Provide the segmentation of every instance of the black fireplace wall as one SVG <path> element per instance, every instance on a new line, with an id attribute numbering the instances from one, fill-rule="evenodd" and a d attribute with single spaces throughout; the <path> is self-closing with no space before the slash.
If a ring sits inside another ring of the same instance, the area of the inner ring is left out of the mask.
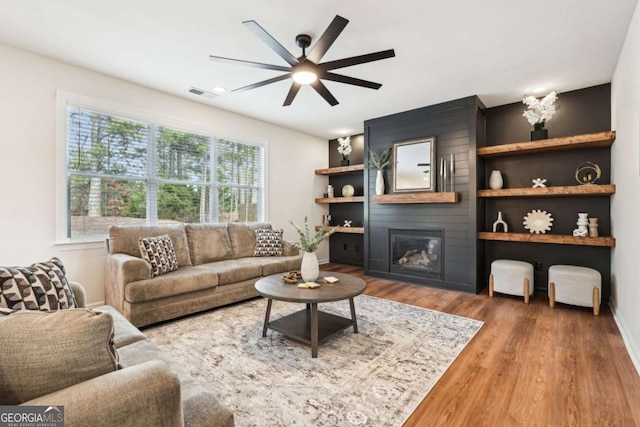
<path id="1" fill-rule="evenodd" d="M 476 293 L 481 290 L 480 272 L 477 260 L 484 248 L 476 238 L 478 230 L 478 209 L 483 210 L 482 202 L 475 197 L 479 182 L 478 168 L 484 165 L 477 165 L 476 146 L 484 146 L 485 124 L 484 107 L 477 97 L 473 96 L 436 105 L 365 121 L 365 164 L 368 157 L 368 148 L 378 151 L 393 147 L 393 143 L 435 136 L 436 140 L 436 165 L 440 164 L 441 157 L 449 160 L 452 153 L 455 157 L 455 189 L 459 198 L 458 203 L 444 204 L 378 204 L 371 201 L 375 191 L 375 170 L 365 170 L 364 189 L 365 198 L 364 221 L 365 225 L 364 250 L 365 274 L 372 276 L 398 280 L 442 288 Z M 445 251 L 442 280 L 403 275 L 391 271 L 389 251 L 389 232 L 390 228 L 421 229 L 443 229 Z M 384 173 L 387 194 L 392 184 L 392 167 L 388 166 Z"/>

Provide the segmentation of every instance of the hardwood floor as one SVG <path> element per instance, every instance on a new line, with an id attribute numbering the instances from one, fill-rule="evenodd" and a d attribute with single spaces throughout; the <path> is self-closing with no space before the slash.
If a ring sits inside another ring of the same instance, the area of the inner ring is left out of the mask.
<path id="1" fill-rule="evenodd" d="M 519 298 L 499 294 L 491 299 L 486 289 L 479 295 L 459 293 L 363 276 L 363 268 L 336 264 L 325 264 L 322 269 L 352 274 L 365 278 L 368 285 L 365 294 L 479 320 L 486 323 L 407 421 L 405 427 L 426 426 L 640 426 L 640 378 L 626 350 L 608 305 L 603 305 L 599 316 L 593 316 L 591 309 L 558 304 L 552 310 L 545 295 L 535 295 L 528 306 Z"/>

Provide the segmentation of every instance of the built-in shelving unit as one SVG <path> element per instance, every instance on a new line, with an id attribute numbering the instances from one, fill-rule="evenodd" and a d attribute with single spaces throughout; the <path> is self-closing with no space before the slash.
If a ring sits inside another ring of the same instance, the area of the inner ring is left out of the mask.
<path id="1" fill-rule="evenodd" d="M 522 142 L 492 146 L 482 147 L 477 149 L 477 153 L 480 157 L 491 158 L 557 151 L 582 149 L 611 147 L 616 135 L 615 131 L 608 131 L 589 134 L 543 140 L 528 142 Z"/>
<path id="2" fill-rule="evenodd" d="M 336 229 L 336 233 L 360 234 L 364 234 L 364 227 L 348 227 L 334 226 L 325 227 L 328 229 Z M 316 226 L 316 231 L 320 229 L 321 228 L 320 226 Z"/>
<path id="3" fill-rule="evenodd" d="M 372 202 L 380 204 L 396 204 L 419 203 L 456 203 L 458 200 L 458 193 L 454 192 L 436 192 L 432 193 L 399 193 L 376 195 L 372 196 Z"/>
<path id="4" fill-rule="evenodd" d="M 354 196 L 350 197 L 344 197 L 322 198 L 316 198 L 314 202 L 320 204 L 343 203 L 351 203 L 364 202 L 364 196 Z"/>
<path id="5" fill-rule="evenodd" d="M 568 186 L 559 186 L 539 188 L 513 188 L 494 190 L 487 189 L 478 191 L 478 197 L 484 198 L 495 197 L 538 197 L 561 196 L 608 196 L 615 193 L 615 185 L 606 184 L 608 185 L 590 185 Z"/>
<path id="6" fill-rule="evenodd" d="M 329 176 L 336 175 L 353 174 L 361 172 L 364 170 L 364 164 L 357 164 L 355 165 L 344 166 L 321 169 L 316 169 L 315 172 L 316 175 L 325 175 Z"/>
<path id="7" fill-rule="evenodd" d="M 480 232 L 477 237 L 482 240 L 508 241 L 517 242 L 545 243 L 550 244 L 580 245 L 583 246 L 592 246 L 615 247 L 615 239 L 612 237 L 578 237 L 567 235 L 541 234 L 521 233 Z"/>

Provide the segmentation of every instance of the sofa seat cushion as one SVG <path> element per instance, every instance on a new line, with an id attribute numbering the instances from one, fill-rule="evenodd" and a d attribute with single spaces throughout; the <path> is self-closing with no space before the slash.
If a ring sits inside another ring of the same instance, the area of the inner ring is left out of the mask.
<path id="1" fill-rule="evenodd" d="M 193 265 L 197 265 L 222 260 L 231 259 L 233 255 L 233 251 L 226 224 L 211 224 L 207 223 L 199 224 L 190 224 L 186 224 L 186 231 L 188 238 L 190 253 Z"/>
<path id="2" fill-rule="evenodd" d="M 112 317 L 105 313 L 98 313 L 85 309 L 70 309 L 47 313 L 27 310 L 0 317 L 0 342 L 2 346 L 0 353 L 0 405 L 15 405 L 35 398 L 91 379 L 115 371 L 118 367 L 117 355 L 113 345 L 114 325 Z"/>
<path id="3" fill-rule="evenodd" d="M 215 287 L 218 283 L 218 277 L 216 271 L 206 270 L 204 271 L 198 267 L 181 267 L 176 271 L 172 272 L 150 279 L 140 280 L 127 284 L 125 290 L 125 299 L 132 303 L 148 301 L 191 292 Z"/>
<path id="4" fill-rule="evenodd" d="M 206 270 L 209 272 L 216 272 L 218 279 L 218 285 L 225 285 L 259 277 L 262 275 L 262 265 L 258 262 L 253 262 L 258 259 L 253 257 L 249 258 L 221 261 L 200 265 L 195 268 Z"/>
<path id="5" fill-rule="evenodd" d="M 255 229 L 272 229 L 271 224 L 263 223 L 228 223 L 227 228 L 233 251 L 233 257 L 236 258 L 253 257 L 256 244 Z"/>
<path id="6" fill-rule="evenodd" d="M 110 314 L 113 319 L 115 332 L 113 342 L 114 340 L 114 347 L 118 349 L 137 341 L 148 339 L 140 330 L 133 325 L 113 307 L 106 305 L 92 309 L 96 312 L 102 312 Z"/>
<path id="7" fill-rule="evenodd" d="M 176 255 L 179 267 L 192 265 L 189 250 L 188 242 L 184 224 L 174 224 L 172 225 L 160 225 L 156 226 L 144 225 L 112 226 L 109 229 L 109 251 L 111 254 L 118 253 L 124 253 L 141 259 L 138 242 L 140 237 L 154 237 L 166 234 L 170 236 Z"/>
<path id="8" fill-rule="evenodd" d="M 262 276 L 268 276 L 274 274 L 287 272 L 293 270 L 299 270 L 301 265 L 301 256 L 295 255 L 297 256 L 262 257 L 258 257 L 250 259 L 248 258 L 244 258 L 238 261 L 246 261 L 255 264 L 261 265 L 262 269 Z"/>
<path id="9" fill-rule="evenodd" d="M 161 361 L 179 378 L 181 386 L 181 394 L 185 424 L 191 426 L 234 426 L 233 413 L 216 398 L 216 396 L 191 377 L 188 371 L 175 362 L 171 357 L 150 340 L 146 339 L 119 349 L 120 358 L 122 366 L 126 368 L 141 364 L 152 360 Z"/>

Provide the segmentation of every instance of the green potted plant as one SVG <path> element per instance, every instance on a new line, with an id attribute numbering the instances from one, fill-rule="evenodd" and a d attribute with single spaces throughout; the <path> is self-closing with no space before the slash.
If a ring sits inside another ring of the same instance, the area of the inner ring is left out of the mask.
<path id="1" fill-rule="evenodd" d="M 327 229 L 328 225 L 328 221 L 323 224 L 312 237 L 306 216 L 304 219 L 304 228 L 300 227 L 291 221 L 290 222 L 300 236 L 300 242 L 292 242 L 293 246 L 304 251 L 301 268 L 301 274 L 304 281 L 309 282 L 315 281 L 319 275 L 319 267 L 317 257 L 315 252 L 322 241 L 336 232 L 336 228 Z"/>
<path id="2" fill-rule="evenodd" d="M 391 147 L 379 153 L 374 150 L 370 149 L 368 151 L 369 155 L 368 164 L 369 168 L 377 170 L 376 181 L 376 195 L 380 195 L 384 194 L 385 187 L 383 173 L 383 169 L 389 164 L 390 160 L 391 152 Z"/>

